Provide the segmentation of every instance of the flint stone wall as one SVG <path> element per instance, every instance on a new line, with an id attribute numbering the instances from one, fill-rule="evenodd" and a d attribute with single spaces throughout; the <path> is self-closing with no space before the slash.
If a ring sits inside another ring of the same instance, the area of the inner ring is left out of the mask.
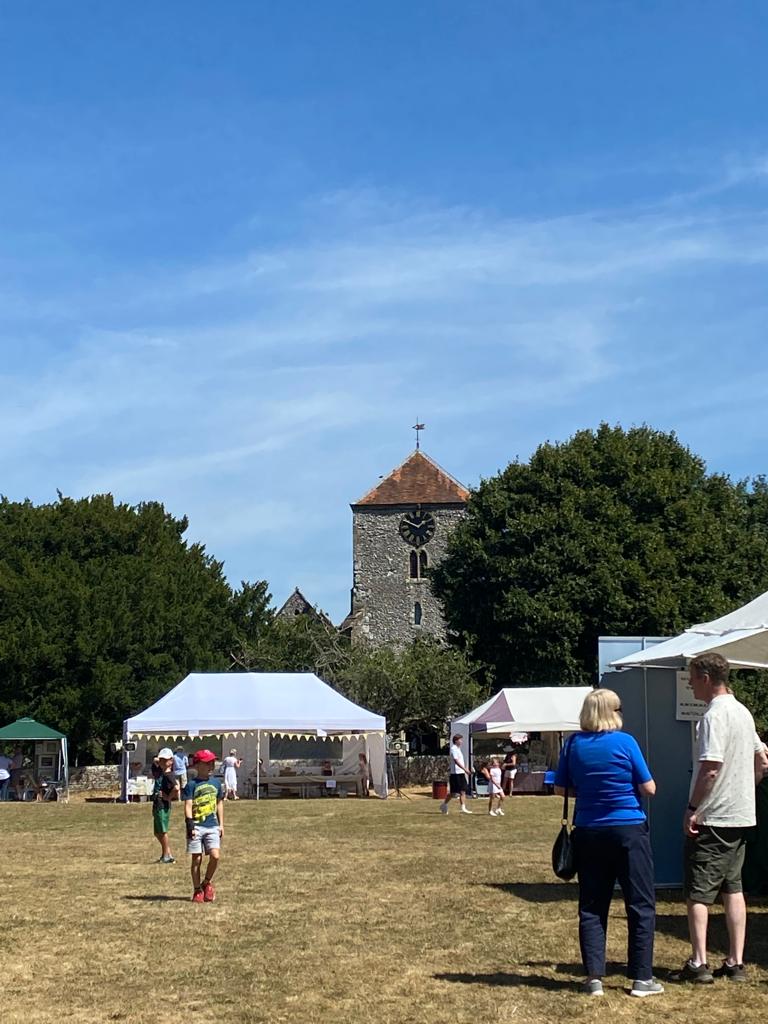
<path id="1" fill-rule="evenodd" d="M 433 594 L 429 579 L 410 579 L 410 553 L 414 549 L 403 541 L 399 534 L 400 521 L 409 509 L 371 507 L 356 510 L 353 515 L 354 580 L 351 610 L 359 615 L 353 627 L 352 640 L 379 646 L 404 647 L 418 637 L 428 635 L 443 641 L 447 635 L 441 604 Z M 450 535 L 465 514 L 463 507 L 446 507 L 423 505 L 421 510 L 430 512 L 436 520 L 436 529 L 433 539 L 420 549 L 427 553 L 429 569 L 435 567 L 445 556 Z M 414 624 L 414 607 L 417 601 L 421 604 L 422 618 L 420 627 Z"/>
<path id="2" fill-rule="evenodd" d="M 95 765 L 81 767 L 72 769 L 70 773 L 70 791 L 75 792 L 120 790 L 120 765 Z"/>

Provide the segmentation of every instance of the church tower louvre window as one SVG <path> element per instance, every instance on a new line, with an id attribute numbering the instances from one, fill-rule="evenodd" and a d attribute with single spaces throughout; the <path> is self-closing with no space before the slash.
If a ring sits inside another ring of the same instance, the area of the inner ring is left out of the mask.
<path id="1" fill-rule="evenodd" d="M 424 549 L 418 552 L 411 550 L 409 557 L 409 578 L 412 580 L 421 580 L 426 579 L 428 573 L 429 565 L 427 552 Z"/>
<path id="2" fill-rule="evenodd" d="M 451 534 L 465 514 L 469 491 L 417 447 L 401 465 L 380 479 L 376 486 L 351 506 L 353 514 L 353 555 L 354 567 L 351 612 L 341 627 L 355 643 L 402 648 L 419 636 L 429 636 L 439 640 L 447 638 L 441 605 L 431 591 L 430 572 L 444 557 Z"/>

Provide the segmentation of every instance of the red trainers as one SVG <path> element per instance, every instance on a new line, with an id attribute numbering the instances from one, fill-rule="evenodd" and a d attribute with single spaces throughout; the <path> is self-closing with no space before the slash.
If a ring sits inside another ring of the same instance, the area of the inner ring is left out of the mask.
<path id="1" fill-rule="evenodd" d="M 204 894 L 203 889 L 196 889 L 192 897 L 192 902 L 199 903 L 204 902 Z"/>
<path id="2" fill-rule="evenodd" d="M 215 890 L 213 884 L 209 881 L 204 882 L 203 890 L 204 902 L 213 902 L 216 897 Z"/>

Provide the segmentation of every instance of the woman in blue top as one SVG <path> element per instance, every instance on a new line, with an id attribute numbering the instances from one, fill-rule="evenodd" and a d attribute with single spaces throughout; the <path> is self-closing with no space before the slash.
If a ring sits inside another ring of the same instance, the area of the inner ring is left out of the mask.
<path id="1" fill-rule="evenodd" d="M 654 795 L 656 787 L 636 740 L 623 732 L 619 695 L 608 689 L 596 689 L 585 698 L 580 717 L 581 731 L 567 740 L 562 751 L 555 781 L 556 792 L 563 796 L 566 787 L 576 795 L 574 843 L 579 885 L 579 938 L 586 979 L 583 990 L 590 995 L 603 996 L 602 980 L 606 969 L 606 931 L 612 895 L 617 880 L 622 890 L 628 919 L 628 975 L 633 981 L 631 994 L 639 997 L 663 993 L 663 988 L 653 977 L 652 967 L 655 921 L 654 870 L 646 817 L 641 797 Z"/>

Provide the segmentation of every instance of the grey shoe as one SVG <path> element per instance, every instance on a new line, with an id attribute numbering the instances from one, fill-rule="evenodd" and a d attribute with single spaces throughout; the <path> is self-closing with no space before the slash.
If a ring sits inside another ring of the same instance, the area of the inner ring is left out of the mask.
<path id="1" fill-rule="evenodd" d="M 702 964 L 698 966 L 694 966 L 689 958 L 679 971 L 669 973 L 669 980 L 675 982 L 688 982 L 696 984 L 712 984 L 714 981 L 714 977 L 707 964 Z"/>
<path id="2" fill-rule="evenodd" d="M 747 981 L 745 964 L 728 965 L 727 961 L 723 961 L 722 966 L 716 969 L 712 972 L 714 978 L 725 978 L 731 981 L 740 983 Z"/>
<path id="3" fill-rule="evenodd" d="M 644 997 L 663 994 L 665 989 L 657 980 L 653 978 L 649 980 L 635 980 L 630 991 L 630 995 L 636 997 Z"/>
<path id="4" fill-rule="evenodd" d="M 589 996 L 603 997 L 604 993 L 602 981 L 598 979 L 594 979 L 592 980 L 588 980 L 582 983 L 581 988 L 582 993 Z"/>

